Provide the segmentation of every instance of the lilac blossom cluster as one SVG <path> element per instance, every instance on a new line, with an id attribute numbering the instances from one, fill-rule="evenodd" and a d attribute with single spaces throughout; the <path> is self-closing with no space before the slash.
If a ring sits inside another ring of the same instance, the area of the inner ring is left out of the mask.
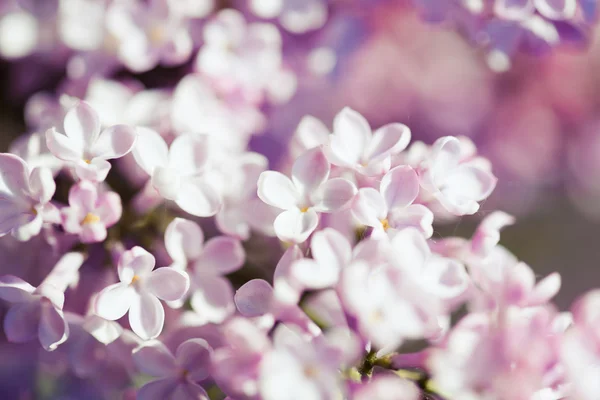
<path id="1" fill-rule="evenodd" d="M 220 5 L 210 0 L 67 0 L 53 1 L 13 0 L 0 5 L 0 54 L 9 59 L 50 52 L 67 71 L 57 93 L 35 93 L 26 104 L 27 131 L 0 158 L 0 257 L 5 265 L 0 276 L 0 303 L 5 341 L 35 352 L 34 363 L 53 365 L 54 371 L 40 369 L 38 384 L 74 377 L 93 388 L 93 394 L 61 384 L 45 395 L 51 398 L 120 398 L 192 400 L 417 400 L 423 398 L 473 400 L 556 400 L 564 398 L 600 399 L 600 294 L 596 290 L 582 296 L 568 312 L 559 312 L 551 302 L 562 284 L 556 272 L 537 281 L 534 271 L 500 244 L 500 231 L 515 219 L 502 211 L 487 213 L 470 239 L 435 235 L 434 224 L 477 213 L 498 184 L 490 163 L 467 137 L 443 136 L 430 145 L 412 139 L 410 127 L 394 122 L 373 129 L 365 117 L 350 107 L 340 108 L 330 124 L 308 114 L 301 120 L 276 163 L 256 143 L 265 126 L 278 127 L 269 109 L 289 101 L 302 74 L 283 54 L 283 35 L 308 33 L 323 26 L 332 7 L 327 1 L 264 0 L 244 2 L 243 12 L 230 8 L 210 13 Z M 494 1 L 495 14 L 526 28 L 538 20 L 551 25 L 591 10 L 588 1 Z M 148 88 L 134 78 L 161 66 L 174 75 L 174 85 Z M 466 0 L 449 7 L 488 13 L 488 3 Z M 314 54 L 317 67 L 327 64 L 327 48 Z"/>

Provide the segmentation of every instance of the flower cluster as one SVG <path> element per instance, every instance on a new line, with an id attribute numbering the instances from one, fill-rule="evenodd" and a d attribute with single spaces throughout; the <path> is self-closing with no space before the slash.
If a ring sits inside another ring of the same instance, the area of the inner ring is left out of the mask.
<path id="1" fill-rule="evenodd" d="M 367 118 L 351 107 L 340 107 L 333 119 L 303 116 L 288 142 L 260 134 L 282 130 L 276 109 L 299 92 L 300 77 L 311 83 L 334 72 L 337 55 L 323 47 L 286 55 L 283 43 L 322 29 L 331 13 L 347 9 L 332 1 L 263 0 L 230 2 L 240 10 L 209 0 L 11 0 L 0 5 L 0 55 L 9 59 L 46 56 L 64 67 L 64 78 L 55 92 L 37 92 L 26 101 L 25 114 L 28 130 L 0 157 L 0 313 L 3 323 L 2 350 L 21 343 L 23 364 L 32 363 L 36 372 L 35 386 L 26 394 L 50 398 L 220 400 L 416 400 L 422 398 L 480 400 L 547 400 L 568 397 L 593 400 L 600 398 L 599 292 L 593 291 L 581 297 L 569 313 L 560 313 L 552 302 L 562 283 L 556 272 L 538 280 L 532 269 L 500 244 L 500 231 L 516 219 L 505 212 L 481 209 L 498 184 L 490 162 L 466 136 L 443 136 L 429 144 L 413 139 L 411 129 L 401 122 L 372 127 Z M 574 18 L 593 16 L 592 1 L 495 1 L 417 2 L 447 17 L 472 12 L 493 34 L 496 22 L 521 38 L 531 33 L 547 39 L 548 30 Z M 440 223 L 476 214 L 484 216 L 471 238 L 442 237 L 435 232 Z M 364 0 L 346 4 L 354 12 L 366 9 Z M 312 75 L 301 64 L 308 58 Z"/>

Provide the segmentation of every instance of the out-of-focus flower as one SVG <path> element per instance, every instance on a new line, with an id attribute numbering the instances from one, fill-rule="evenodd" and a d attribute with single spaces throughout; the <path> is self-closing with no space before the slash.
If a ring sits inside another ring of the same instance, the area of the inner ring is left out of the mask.
<path id="1" fill-rule="evenodd" d="M 97 114 L 94 109 L 84 102 L 80 102 L 66 114 L 64 121 L 64 135 L 53 128 L 46 132 L 47 146 L 53 154 L 75 168 L 75 172 L 79 178 L 95 181 L 104 181 L 112 165 L 107 160 L 122 157 L 131 151 L 137 138 L 137 134 L 133 128 L 123 125 L 117 125 L 101 131 L 101 125 Z"/>
<path id="2" fill-rule="evenodd" d="M 133 331 L 142 338 L 149 339 L 157 337 L 162 331 L 165 317 L 164 309 L 158 298 L 168 301 L 176 301 L 186 294 L 189 287 L 189 278 L 186 273 L 175 268 L 165 267 L 154 270 L 155 260 L 153 256 L 141 247 L 135 247 L 123 253 L 119 262 L 118 271 L 120 282 L 109 286 L 104 289 L 97 295 L 94 306 L 94 311 L 98 316 L 110 320 L 116 320 L 122 317 L 129 311 L 129 322 Z"/>
<path id="3" fill-rule="evenodd" d="M 120 196 L 114 192 L 99 192 L 97 186 L 93 183 L 89 181 L 82 181 L 71 188 L 69 192 L 69 207 L 61 210 L 63 228 L 69 233 L 78 234 L 82 243 L 88 243 L 101 242 L 105 240 L 107 235 L 107 228 L 115 224 L 121 218 L 122 208 Z"/>

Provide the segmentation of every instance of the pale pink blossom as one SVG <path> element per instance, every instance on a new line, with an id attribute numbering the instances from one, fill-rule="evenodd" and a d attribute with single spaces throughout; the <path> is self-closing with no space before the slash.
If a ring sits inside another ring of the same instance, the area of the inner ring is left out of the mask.
<path id="1" fill-rule="evenodd" d="M 67 165 L 74 167 L 76 173 L 79 178 L 95 181 L 104 181 L 112 165 L 107 160 L 122 157 L 131 151 L 138 136 L 133 128 L 123 125 L 115 125 L 102 131 L 100 121 L 95 110 L 84 102 L 80 102 L 67 112 L 64 121 L 64 135 L 53 128 L 46 132 L 46 143 L 51 152 L 60 159 L 67 162 Z"/>
<path id="2" fill-rule="evenodd" d="M 399 166 L 389 171 L 381 180 L 379 191 L 373 188 L 363 188 L 359 190 L 353 202 L 352 209 L 353 214 L 360 223 L 374 228 L 374 234 L 380 234 L 384 232 L 390 232 L 408 227 L 414 227 L 421 231 L 428 239 L 432 234 L 433 213 L 426 206 L 419 204 L 413 204 L 419 193 L 419 181 L 416 173 L 410 166 Z"/>
<path id="3" fill-rule="evenodd" d="M 194 222 L 176 217 L 167 228 L 165 235 L 165 245 L 168 253 L 174 262 L 173 266 L 179 269 L 184 269 L 188 267 L 192 270 L 192 283 L 189 292 L 191 296 L 191 306 L 198 315 L 199 321 L 206 323 L 221 323 L 235 312 L 234 295 L 232 285 L 223 275 L 233 272 L 242 267 L 245 259 L 245 253 L 240 241 L 234 238 L 222 236 L 212 238 L 204 244 L 204 235 L 199 225 Z"/>
<path id="4" fill-rule="evenodd" d="M 9 153 L 15 154 L 24 160 L 28 164 L 30 168 L 42 167 L 49 168 L 55 176 L 59 172 L 63 165 L 63 161 L 54 156 L 49 150 L 46 144 L 45 134 L 41 133 L 35 132 L 30 134 L 20 136 L 12 142 L 9 149 Z"/>
<path id="5" fill-rule="evenodd" d="M 148 128 L 138 128 L 139 138 L 133 150 L 133 154 L 138 164 L 151 178 L 149 183 L 164 199 L 173 201 L 183 210 L 193 215 L 205 217 L 214 215 L 219 211 L 222 201 L 219 194 L 207 180 L 204 176 L 209 151 L 207 138 L 202 135 L 187 134 L 177 137 L 169 148 L 163 138 L 155 131 Z"/>
<path id="6" fill-rule="evenodd" d="M 371 400 L 375 399 L 382 400 L 417 400 L 421 399 L 421 393 L 414 383 L 391 374 L 381 374 L 373 377 L 369 382 L 362 385 L 355 391 L 352 397 L 353 400 Z"/>
<path id="7" fill-rule="evenodd" d="M 141 387 L 137 394 L 137 399 L 142 400 L 176 399 L 187 400 L 209 400 L 208 394 L 198 383 L 209 377 L 210 371 L 210 362 L 212 349 L 204 339 L 190 339 L 179 345 L 175 353 L 171 353 L 163 343 L 153 340 L 144 343 L 133 351 L 133 358 L 138 369 L 145 374 L 159 378 L 148 383 Z"/>
<path id="8" fill-rule="evenodd" d="M 390 169 L 392 156 L 398 154 L 406 148 L 411 138 L 411 131 L 407 126 L 397 123 L 385 125 L 373 132 L 366 119 L 356 111 L 347 107 L 335 116 L 333 127 L 333 133 L 330 138 L 327 148 L 327 154 L 331 163 L 338 166 L 349 168 L 363 175 L 372 176 L 384 174 Z"/>
<path id="9" fill-rule="evenodd" d="M 107 236 L 107 228 L 117 223 L 121 216 L 122 212 L 121 198 L 116 192 L 99 192 L 99 188 L 93 183 L 89 181 L 82 181 L 70 188 L 69 195 L 69 207 L 61 209 L 62 225 L 66 232 L 79 235 L 80 239 L 82 243 L 90 243 L 101 242 L 105 240 Z"/>
<path id="10" fill-rule="evenodd" d="M 280 240 L 296 243 L 304 242 L 317 227 L 319 220 L 319 212 L 329 213 L 340 210 L 347 206 L 355 194 L 356 188 L 351 182 L 343 178 L 337 178 L 329 179 L 330 165 L 319 147 L 306 152 L 295 161 L 292 170 L 292 179 L 276 171 L 266 171 L 260 175 L 258 183 L 258 195 L 266 204 L 285 210 L 275 220 L 274 224 L 275 232 Z"/>
<path id="11" fill-rule="evenodd" d="M 465 147 L 461 145 L 461 141 L 454 137 L 444 137 L 437 140 L 431 148 L 429 156 L 421 165 L 419 171 L 422 188 L 432 196 L 450 213 L 456 215 L 475 214 L 479 209 L 479 203 L 487 198 L 495 187 L 497 180 L 490 170 L 489 164 L 481 159 L 469 157 L 465 160 Z"/>
<path id="12" fill-rule="evenodd" d="M 169 267 L 159 268 L 153 271 L 155 264 L 155 260 L 153 256 L 141 247 L 135 247 L 130 250 L 124 252 L 120 259 L 118 267 L 119 283 L 112 284 L 104 289 L 97 295 L 94 305 L 94 312 L 99 316 L 108 320 L 116 320 L 122 317 L 129 311 L 129 323 L 133 331 L 143 339 L 151 339 L 156 337 L 162 332 L 165 316 L 164 309 L 159 299 L 167 301 L 176 301 L 183 297 L 189 288 L 189 277 L 185 272 Z"/>
<path id="13" fill-rule="evenodd" d="M 10 233 L 19 240 L 26 241 L 39 234 L 44 222 L 58 223 L 60 218 L 56 207 L 50 203 L 55 191 L 56 186 L 51 171 L 44 167 L 38 167 L 31 170 L 27 164 L 18 156 L 2 152 L 0 156 L 0 236 Z"/>

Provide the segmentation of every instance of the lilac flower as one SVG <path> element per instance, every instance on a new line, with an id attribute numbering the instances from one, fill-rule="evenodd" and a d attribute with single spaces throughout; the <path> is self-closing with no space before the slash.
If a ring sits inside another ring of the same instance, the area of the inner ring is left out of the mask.
<path id="1" fill-rule="evenodd" d="M 275 219 L 274 226 L 276 234 L 281 240 L 296 243 L 304 242 L 317 226 L 319 221 L 318 212 L 335 212 L 346 206 L 353 197 L 356 191 L 355 186 L 348 180 L 341 178 L 329 179 L 330 166 L 321 150 L 317 148 L 308 151 L 297 159 L 292 169 L 292 180 L 277 171 L 266 171 L 260 175 L 258 183 L 258 195 L 266 204 L 285 210 Z"/>
<path id="2" fill-rule="evenodd" d="M 133 331 L 142 338 L 149 339 L 157 337 L 162 331 L 165 316 L 163 307 L 159 300 L 176 301 L 185 295 L 189 287 L 189 278 L 186 273 L 174 268 L 165 267 L 154 270 L 155 260 L 153 256 L 142 248 L 137 246 L 122 254 L 118 267 L 119 278 L 121 282 L 108 286 L 97 295 L 94 306 L 94 311 L 98 316 L 110 320 L 116 320 L 122 317 L 129 311 L 129 322 Z"/>
<path id="3" fill-rule="evenodd" d="M 180 136 L 174 140 L 169 149 L 163 138 L 156 132 L 147 128 L 137 128 L 140 133 L 138 141 L 133 150 L 133 154 L 138 164 L 151 178 L 150 184 L 165 200 L 172 200 L 185 211 L 193 215 L 205 217 L 215 215 L 221 206 L 221 200 L 219 195 L 203 176 L 208 156 L 207 140 L 204 136 L 188 134 Z"/>
<path id="4" fill-rule="evenodd" d="M 165 246 L 174 263 L 173 266 L 184 270 L 188 265 L 193 271 L 192 285 L 190 289 L 191 297 L 191 305 L 201 319 L 206 322 L 221 323 L 235 311 L 235 306 L 233 302 L 233 291 L 231 283 L 222 276 L 240 269 L 245 260 L 245 252 L 239 240 L 228 237 L 215 237 L 204 243 L 204 236 L 200 226 L 191 221 L 180 218 L 176 218 L 167 228 L 165 235 Z"/>
<path id="5" fill-rule="evenodd" d="M 329 160 L 332 164 L 352 169 L 361 174 L 371 176 L 384 174 L 389 170 L 391 163 L 391 156 L 399 153 L 407 147 L 411 137 L 410 129 L 404 125 L 398 123 L 386 125 L 373 132 L 365 118 L 357 112 L 346 107 L 334 118 L 334 129 L 327 148 Z"/>
<path id="6" fill-rule="evenodd" d="M 416 172 L 409 166 L 400 166 L 391 170 L 382 178 L 379 191 L 372 188 L 363 188 L 359 190 L 353 202 L 352 211 L 356 219 L 363 224 L 375 228 L 374 234 L 382 232 L 390 232 L 389 229 L 395 230 L 410 226 L 421 230 L 426 238 L 433 234 L 433 213 L 425 206 L 418 204 L 413 204 L 418 195 L 419 189 L 419 182 Z"/>
<path id="7" fill-rule="evenodd" d="M 190 339 L 181 344 L 173 355 L 161 342 L 154 340 L 145 343 L 133 351 L 133 357 L 138 369 L 144 373 L 160 378 L 144 385 L 138 390 L 137 398 L 142 400 L 175 398 L 185 400 L 209 400 L 208 393 L 197 383 L 206 379 L 210 372 L 210 360 L 212 349 L 204 339 Z"/>
<path id="8" fill-rule="evenodd" d="M 63 166 L 63 161 L 57 158 L 51 153 L 47 147 L 44 134 L 35 132 L 28 135 L 21 136 L 12 142 L 8 152 L 18 156 L 24 160 L 29 166 L 31 168 L 43 167 L 48 168 L 56 175 Z"/>
<path id="9" fill-rule="evenodd" d="M 82 243 L 88 243 L 101 242 L 105 240 L 107 235 L 107 228 L 113 225 L 120 219 L 122 211 L 121 201 L 120 197 L 117 193 L 111 192 L 98 193 L 98 189 L 96 185 L 89 181 L 82 181 L 70 188 L 69 195 L 69 207 L 61 209 L 62 223 L 66 232 L 79 235 Z"/>
<path id="10" fill-rule="evenodd" d="M 172 13 L 166 0 L 152 0 L 146 3 L 142 2 L 117 2 L 112 4 L 108 10 L 106 22 L 108 30 L 118 41 L 118 54 L 121 61 L 131 70 L 137 72 L 142 72 L 150 70 L 160 63 L 169 66 L 183 64 L 191 55 L 193 44 L 187 29 L 187 21 L 180 15 Z"/>
<path id="11" fill-rule="evenodd" d="M 39 233 L 44 222 L 58 222 L 58 210 L 49 202 L 54 194 L 56 186 L 50 170 L 43 167 L 38 167 L 30 170 L 27 164 L 19 157 L 11 154 L 1 153 L 0 158 L 0 236 L 10 233 L 19 240 L 26 241 Z"/>
<path id="12" fill-rule="evenodd" d="M 374 377 L 371 381 L 360 386 L 354 393 L 352 397 L 353 400 L 368 400 L 372 399 L 385 400 L 417 400 L 421 398 L 421 394 L 416 385 L 411 382 L 390 374 L 391 375 L 379 375 Z"/>
<path id="13" fill-rule="evenodd" d="M 477 159 L 469 160 L 464 160 L 464 150 L 459 140 L 453 137 L 445 137 L 439 139 L 435 142 L 427 159 L 421 166 L 419 170 L 422 188 L 428 192 L 449 212 L 456 215 L 474 214 L 479 208 L 479 202 L 487 198 L 493 190 L 497 180 L 488 167 Z"/>
<path id="14" fill-rule="evenodd" d="M 327 0 L 309 0 L 305 1 L 291 0 L 250 0 L 250 10 L 259 17 L 264 18 L 278 18 L 280 24 L 287 30 L 292 33 L 301 34 L 316 30 L 324 26 L 328 18 Z"/>
<path id="15" fill-rule="evenodd" d="M 78 253 L 68 253 L 61 258 L 52 271 L 40 285 L 36 288 L 20 278 L 10 275 L 0 276 L 0 298 L 11 304 L 4 320 L 4 331 L 9 341 L 19 343 L 29 342 L 37 337 L 45 350 L 52 351 L 67 340 L 69 333 L 69 328 L 62 310 L 64 303 L 64 292 L 69 285 L 75 284 L 78 277 L 77 271 L 83 262 L 83 256 Z"/>
<path id="16" fill-rule="evenodd" d="M 131 151 L 137 137 L 135 130 L 123 125 L 117 125 L 101 131 L 101 125 L 97 114 L 86 102 L 81 102 L 66 113 L 64 121 L 64 128 L 65 134 L 59 133 L 54 127 L 46 132 L 47 146 L 53 154 L 75 168 L 75 172 L 79 178 L 95 181 L 104 181 L 111 167 L 107 160 L 122 157 Z"/>

